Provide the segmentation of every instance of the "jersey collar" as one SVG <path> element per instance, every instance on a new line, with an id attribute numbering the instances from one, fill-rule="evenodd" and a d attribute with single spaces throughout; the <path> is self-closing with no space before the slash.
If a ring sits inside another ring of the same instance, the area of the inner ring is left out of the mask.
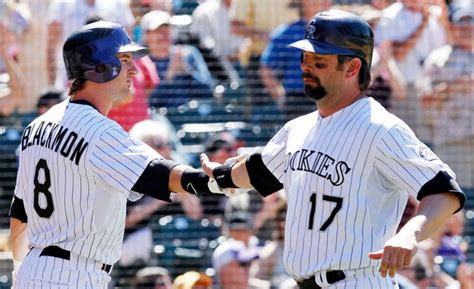
<path id="1" fill-rule="evenodd" d="M 87 105 L 91 106 L 93 108 L 98 111 L 99 111 L 93 104 L 86 100 L 82 99 L 78 100 L 70 100 L 70 103 L 78 104 Z"/>

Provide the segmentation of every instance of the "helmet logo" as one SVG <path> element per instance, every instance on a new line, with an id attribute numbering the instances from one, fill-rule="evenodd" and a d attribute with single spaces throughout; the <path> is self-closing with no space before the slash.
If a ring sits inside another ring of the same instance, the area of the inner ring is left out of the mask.
<path id="1" fill-rule="evenodd" d="M 119 68 L 114 66 L 112 69 L 112 75 L 115 76 L 119 74 Z"/>
<path id="2" fill-rule="evenodd" d="M 313 19 L 309 24 L 307 28 L 306 34 L 305 37 L 307 39 L 315 39 L 315 35 L 314 35 L 316 31 L 315 21 Z"/>

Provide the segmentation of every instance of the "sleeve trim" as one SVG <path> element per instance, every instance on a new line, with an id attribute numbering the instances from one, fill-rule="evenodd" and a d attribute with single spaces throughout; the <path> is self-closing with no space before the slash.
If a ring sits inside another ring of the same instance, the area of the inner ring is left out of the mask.
<path id="1" fill-rule="evenodd" d="M 246 162 L 246 166 L 250 180 L 250 182 L 255 189 L 264 197 L 282 189 L 284 187 L 277 178 L 268 169 L 265 165 L 263 161 L 262 157 L 260 153 L 257 153 L 250 155 Z"/>
<path id="2" fill-rule="evenodd" d="M 23 223 L 27 223 L 27 215 L 24 206 L 23 200 L 15 196 L 14 195 L 13 200 L 10 209 L 9 214 L 10 218 L 15 218 L 19 220 Z"/>
<path id="3" fill-rule="evenodd" d="M 420 200 L 429 195 L 444 193 L 452 193 L 456 195 L 459 199 L 460 203 L 460 207 L 456 211 L 455 213 L 461 210 L 464 206 L 466 197 L 464 193 L 454 178 L 449 175 L 446 171 L 440 171 L 436 176 L 422 186 L 420 190 L 417 195 L 417 199 Z"/>

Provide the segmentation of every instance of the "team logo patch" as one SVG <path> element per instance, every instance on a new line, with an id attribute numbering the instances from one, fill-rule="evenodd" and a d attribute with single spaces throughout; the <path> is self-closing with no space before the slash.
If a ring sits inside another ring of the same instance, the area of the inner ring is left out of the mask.
<path id="1" fill-rule="evenodd" d="M 438 159 L 438 158 L 434 152 L 426 146 L 420 146 L 419 151 L 419 153 L 420 157 L 428 161 L 433 161 Z"/>
<path id="2" fill-rule="evenodd" d="M 315 39 L 314 33 L 315 35 L 316 29 L 315 22 L 313 21 L 311 22 L 310 22 L 306 32 L 305 38 L 310 39 Z"/>

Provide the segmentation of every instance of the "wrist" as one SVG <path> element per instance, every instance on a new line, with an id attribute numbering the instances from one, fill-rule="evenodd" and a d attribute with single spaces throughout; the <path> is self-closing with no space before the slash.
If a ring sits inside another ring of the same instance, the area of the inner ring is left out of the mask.
<path id="1" fill-rule="evenodd" d="M 208 193 L 212 193 L 208 185 L 209 181 L 209 177 L 202 171 L 192 168 L 187 168 L 183 173 L 181 179 L 181 185 L 184 190 L 189 193 L 196 195 L 198 195 L 198 193 L 202 193 L 206 192 Z"/>
<path id="2" fill-rule="evenodd" d="M 232 165 L 226 164 L 228 165 L 222 165 L 215 168 L 214 168 L 213 172 L 213 176 L 220 188 L 238 188 L 238 186 L 233 182 L 231 174 L 232 170 L 233 164 Z"/>

